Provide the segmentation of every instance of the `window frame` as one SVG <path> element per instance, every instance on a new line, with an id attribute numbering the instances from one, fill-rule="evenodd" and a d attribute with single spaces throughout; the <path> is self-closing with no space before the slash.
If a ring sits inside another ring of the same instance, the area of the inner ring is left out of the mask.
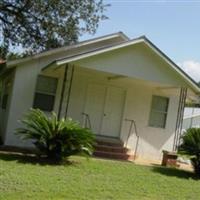
<path id="1" fill-rule="evenodd" d="M 35 88 L 34 94 L 33 103 L 32 107 L 36 109 L 38 108 L 39 109 L 45 112 L 52 112 L 54 110 L 56 99 L 57 92 L 59 79 L 58 77 L 52 76 L 47 75 L 39 74 L 37 77 Z M 51 110 L 46 110 L 39 108 L 34 105 L 35 103 L 36 94 L 45 95 L 53 96 L 54 98 L 53 107 L 52 105 L 52 110 L 50 111 Z M 56 80 L 56 88 L 54 94 L 53 92 L 49 92 L 43 91 L 37 89 L 37 85 L 38 83 L 39 77 L 51 78 Z"/>
<path id="2" fill-rule="evenodd" d="M 154 95 L 152 95 L 151 106 L 150 112 L 149 115 L 148 126 L 154 128 L 159 128 L 164 129 L 166 128 L 167 120 L 169 106 L 170 98 L 166 96 Z M 154 97 L 162 98 L 167 100 L 167 107 L 166 111 L 156 110 L 158 109 L 153 109 L 153 98 L 156 98 Z M 153 124 L 151 124 L 151 117 L 152 113 L 154 113 L 163 114 L 165 117 L 164 126 L 160 126 Z"/>

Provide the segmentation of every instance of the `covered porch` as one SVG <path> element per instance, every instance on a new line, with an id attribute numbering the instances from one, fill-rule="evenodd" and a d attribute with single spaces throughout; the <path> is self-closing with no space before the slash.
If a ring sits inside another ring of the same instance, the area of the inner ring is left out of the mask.
<path id="1" fill-rule="evenodd" d="M 151 157 L 155 159 L 161 158 L 162 149 L 173 150 L 174 138 L 177 127 L 176 127 L 181 88 L 147 80 L 132 78 L 124 75 L 107 72 L 80 66 L 70 63 L 57 68 L 53 67 L 49 67 L 42 71 L 42 74 L 46 76 L 55 76 L 59 77 L 56 99 L 55 100 L 54 110 L 57 111 L 59 117 L 70 117 L 75 120 L 77 120 L 85 127 L 91 128 L 97 137 L 107 139 L 109 141 L 114 139 L 130 150 L 129 153 L 135 156 L 141 156 L 145 158 Z M 165 108 L 161 108 L 161 115 L 153 115 L 153 102 L 156 97 L 161 99 Z"/>
<path id="2" fill-rule="evenodd" d="M 94 51 L 58 59 L 41 69 L 41 74 L 58 77 L 58 86 L 56 94 L 54 109 L 58 114 L 59 117 L 70 117 L 78 121 L 85 126 L 89 126 L 97 136 L 117 138 L 135 154 L 148 158 L 161 159 L 163 149 L 171 151 L 176 149 L 179 139 L 181 129 L 184 105 L 187 97 L 193 99 L 196 97 L 196 91 L 199 91 L 198 86 L 167 57 L 154 46 L 147 39 L 140 41 L 132 41 L 113 47 L 98 49 Z"/>

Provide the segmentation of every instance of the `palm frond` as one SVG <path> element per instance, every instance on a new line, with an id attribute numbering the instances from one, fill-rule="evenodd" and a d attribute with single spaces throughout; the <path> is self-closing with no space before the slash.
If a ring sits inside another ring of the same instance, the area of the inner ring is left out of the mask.
<path id="1" fill-rule="evenodd" d="M 47 154 L 47 156 L 61 159 L 64 157 L 79 153 L 83 153 L 91 156 L 93 149 L 94 135 L 90 129 L 82 128 L 78 122 L 73 120 L 70 118 L 58 120 L 56 113 L 52 113 L 50 117 L 47 117 L 44 112 L 38 109 L 32 109 L 24 116 L 26 117 L 20 121 L 25 126 L 16 130 L 16 134 L 20 136 L 22 139 L 27 140 L 31 139 L 36 147 L 42 152 Z"/>

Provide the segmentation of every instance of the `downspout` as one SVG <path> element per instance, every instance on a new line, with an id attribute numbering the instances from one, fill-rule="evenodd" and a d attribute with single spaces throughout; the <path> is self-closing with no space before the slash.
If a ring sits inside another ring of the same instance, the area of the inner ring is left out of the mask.
<path id="1" fill-rule="evenodd" d="M 69 68 L 68 64 L 68 62 L 65 67 L 64 76 L 64 80 L 63 81 L 61 95 L 59 107 L 58 114 L 58 119 L 60 119 L 61 115 L 62 107 L 64 96 L 66 86 L 67 78 L 68 66 Z"/>

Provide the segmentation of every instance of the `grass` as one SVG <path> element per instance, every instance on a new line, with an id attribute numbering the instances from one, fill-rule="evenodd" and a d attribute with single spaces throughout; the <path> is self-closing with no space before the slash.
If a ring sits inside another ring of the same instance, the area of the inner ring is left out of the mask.
<path id="1" fill-rule="evenodd" d="M 51 199 L 62 200 L 70 199 L 71 200 L 112 200 L 133 200 L 142 199 L 147 200 L 154 199 L 152 200 L 189 199 L 200 199 L 200 181 L 197 180 L 192 173 L 174 169 L 163 168 L 158 166 L 152 167 L 139 166 L 132 163 L 99 159 L 92 158 L 88 159 L 80 157 L 72 157 L 73 162 L 70 164 L 56 166 L 50 163 L 49 164 L 30 157 L 24 157 L 17 155 L 10 155 L 0 154 L 0 199 L 7 200 L 12 199 L 29 200 L 27 199 L 47 200 Z"/>

